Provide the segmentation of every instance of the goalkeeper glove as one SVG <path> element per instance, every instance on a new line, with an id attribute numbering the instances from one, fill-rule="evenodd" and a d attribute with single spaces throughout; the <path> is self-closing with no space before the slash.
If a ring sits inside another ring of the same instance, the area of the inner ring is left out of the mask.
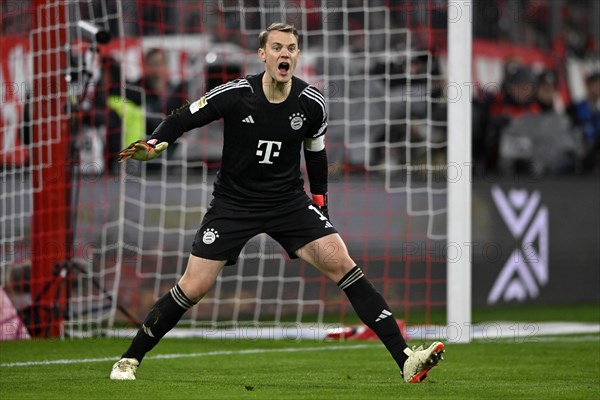
<path id="1" fill-rule="evenodd" d="M 148 141 L 138 140 L 130 145 L 119 153 L 119 163 L 123 162 L 130 158 L 140 161 L 149 161 L 154 159 L 160 155 L 168 146 L 168 142 L 161 142 L 157 144 L 157 139 L 151 139 Z"/>
<path id="2" fill-rule="evenodd" d="M 328 212 L 328 195 L 327 193 L 325 194 L 312 194 L 312 200 L 314 204 L 325 217 L 329 220 L 330 220 Z"/>

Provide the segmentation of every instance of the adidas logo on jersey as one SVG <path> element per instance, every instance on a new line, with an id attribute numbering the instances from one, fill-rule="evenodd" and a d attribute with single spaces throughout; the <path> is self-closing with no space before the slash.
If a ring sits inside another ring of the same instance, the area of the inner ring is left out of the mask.
<path id="1" fill-rule="evenodd" d="M 333 228 L 333 226 L 328 220 L 325 225 L 325 228 Z"/>
<path id="2" fill-rule="evenodd" d="M 242 122 L 247 123 L 253 124 L 255 123 L 251 115 L 248 116 L 242 120 Z"/>
<path id="3" fill-rule="evenodd" d="M 384 308 L 379 316 L 375 321 L 376 322 L 378 322 L 392 315 L 393 314 L 389 311 L 385 309 Z"/>

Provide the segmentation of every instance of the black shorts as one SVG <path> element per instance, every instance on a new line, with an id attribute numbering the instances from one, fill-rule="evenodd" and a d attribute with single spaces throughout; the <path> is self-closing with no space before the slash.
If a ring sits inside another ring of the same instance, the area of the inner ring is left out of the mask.
<path id="1" fill-rule="evenodd" d="M 235 264 L 245 244 L 252 238 L 261 233 L 266 233 L 279 243 L 292 259 L 299 258 L 293 253 L 308 243 L 322 237 L 338 232 L 333 226 L 318 210 L 314 205 L 308 205 L 302 208 L 261 211 L 232 211 L 215 205 L 208 210 L 202 221 L 200 229 L 196 233 L 191 252 L 195 256 L 213 260 L 227 260 L 226 266 Z"/>

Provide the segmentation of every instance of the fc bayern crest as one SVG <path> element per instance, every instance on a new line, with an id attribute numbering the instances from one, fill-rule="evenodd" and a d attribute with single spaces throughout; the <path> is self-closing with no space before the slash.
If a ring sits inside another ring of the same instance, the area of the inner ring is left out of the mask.
<path id="1" fill-rule="evenodd" d="M 205 230 L 203 234 L 203 242 L 208 245 L 214 243 L 217 238 L 219 238 L 219 236 L 218 231 L 212 228 L 208 228 L 210 229 Z"/>
<path id="2" fill-rule="evenodd" d="M 288 118 L 291 120 L 290 124 L 291 128 L 295 130 L 299 130 L 302 127 L 303 123 L 306 119 L 303 113 L 294 113 Z"/>

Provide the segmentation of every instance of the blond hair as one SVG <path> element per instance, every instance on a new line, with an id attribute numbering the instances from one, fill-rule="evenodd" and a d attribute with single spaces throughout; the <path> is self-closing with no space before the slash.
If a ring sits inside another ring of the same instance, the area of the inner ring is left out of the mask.
<path id="1" fill-rule="evenodd" d="M 281 22 L 275 22 L 270 25 L 266 30 L 262 31 L 259 35 L 259 47 L 264 49 L 267 42 L 269 33 L 272 31 L 278 31 L 282 32 L 291 33 L 295 36 L 298 43 L 299 41 L 299 35 L 297 30 L 294 25 Z"/>

